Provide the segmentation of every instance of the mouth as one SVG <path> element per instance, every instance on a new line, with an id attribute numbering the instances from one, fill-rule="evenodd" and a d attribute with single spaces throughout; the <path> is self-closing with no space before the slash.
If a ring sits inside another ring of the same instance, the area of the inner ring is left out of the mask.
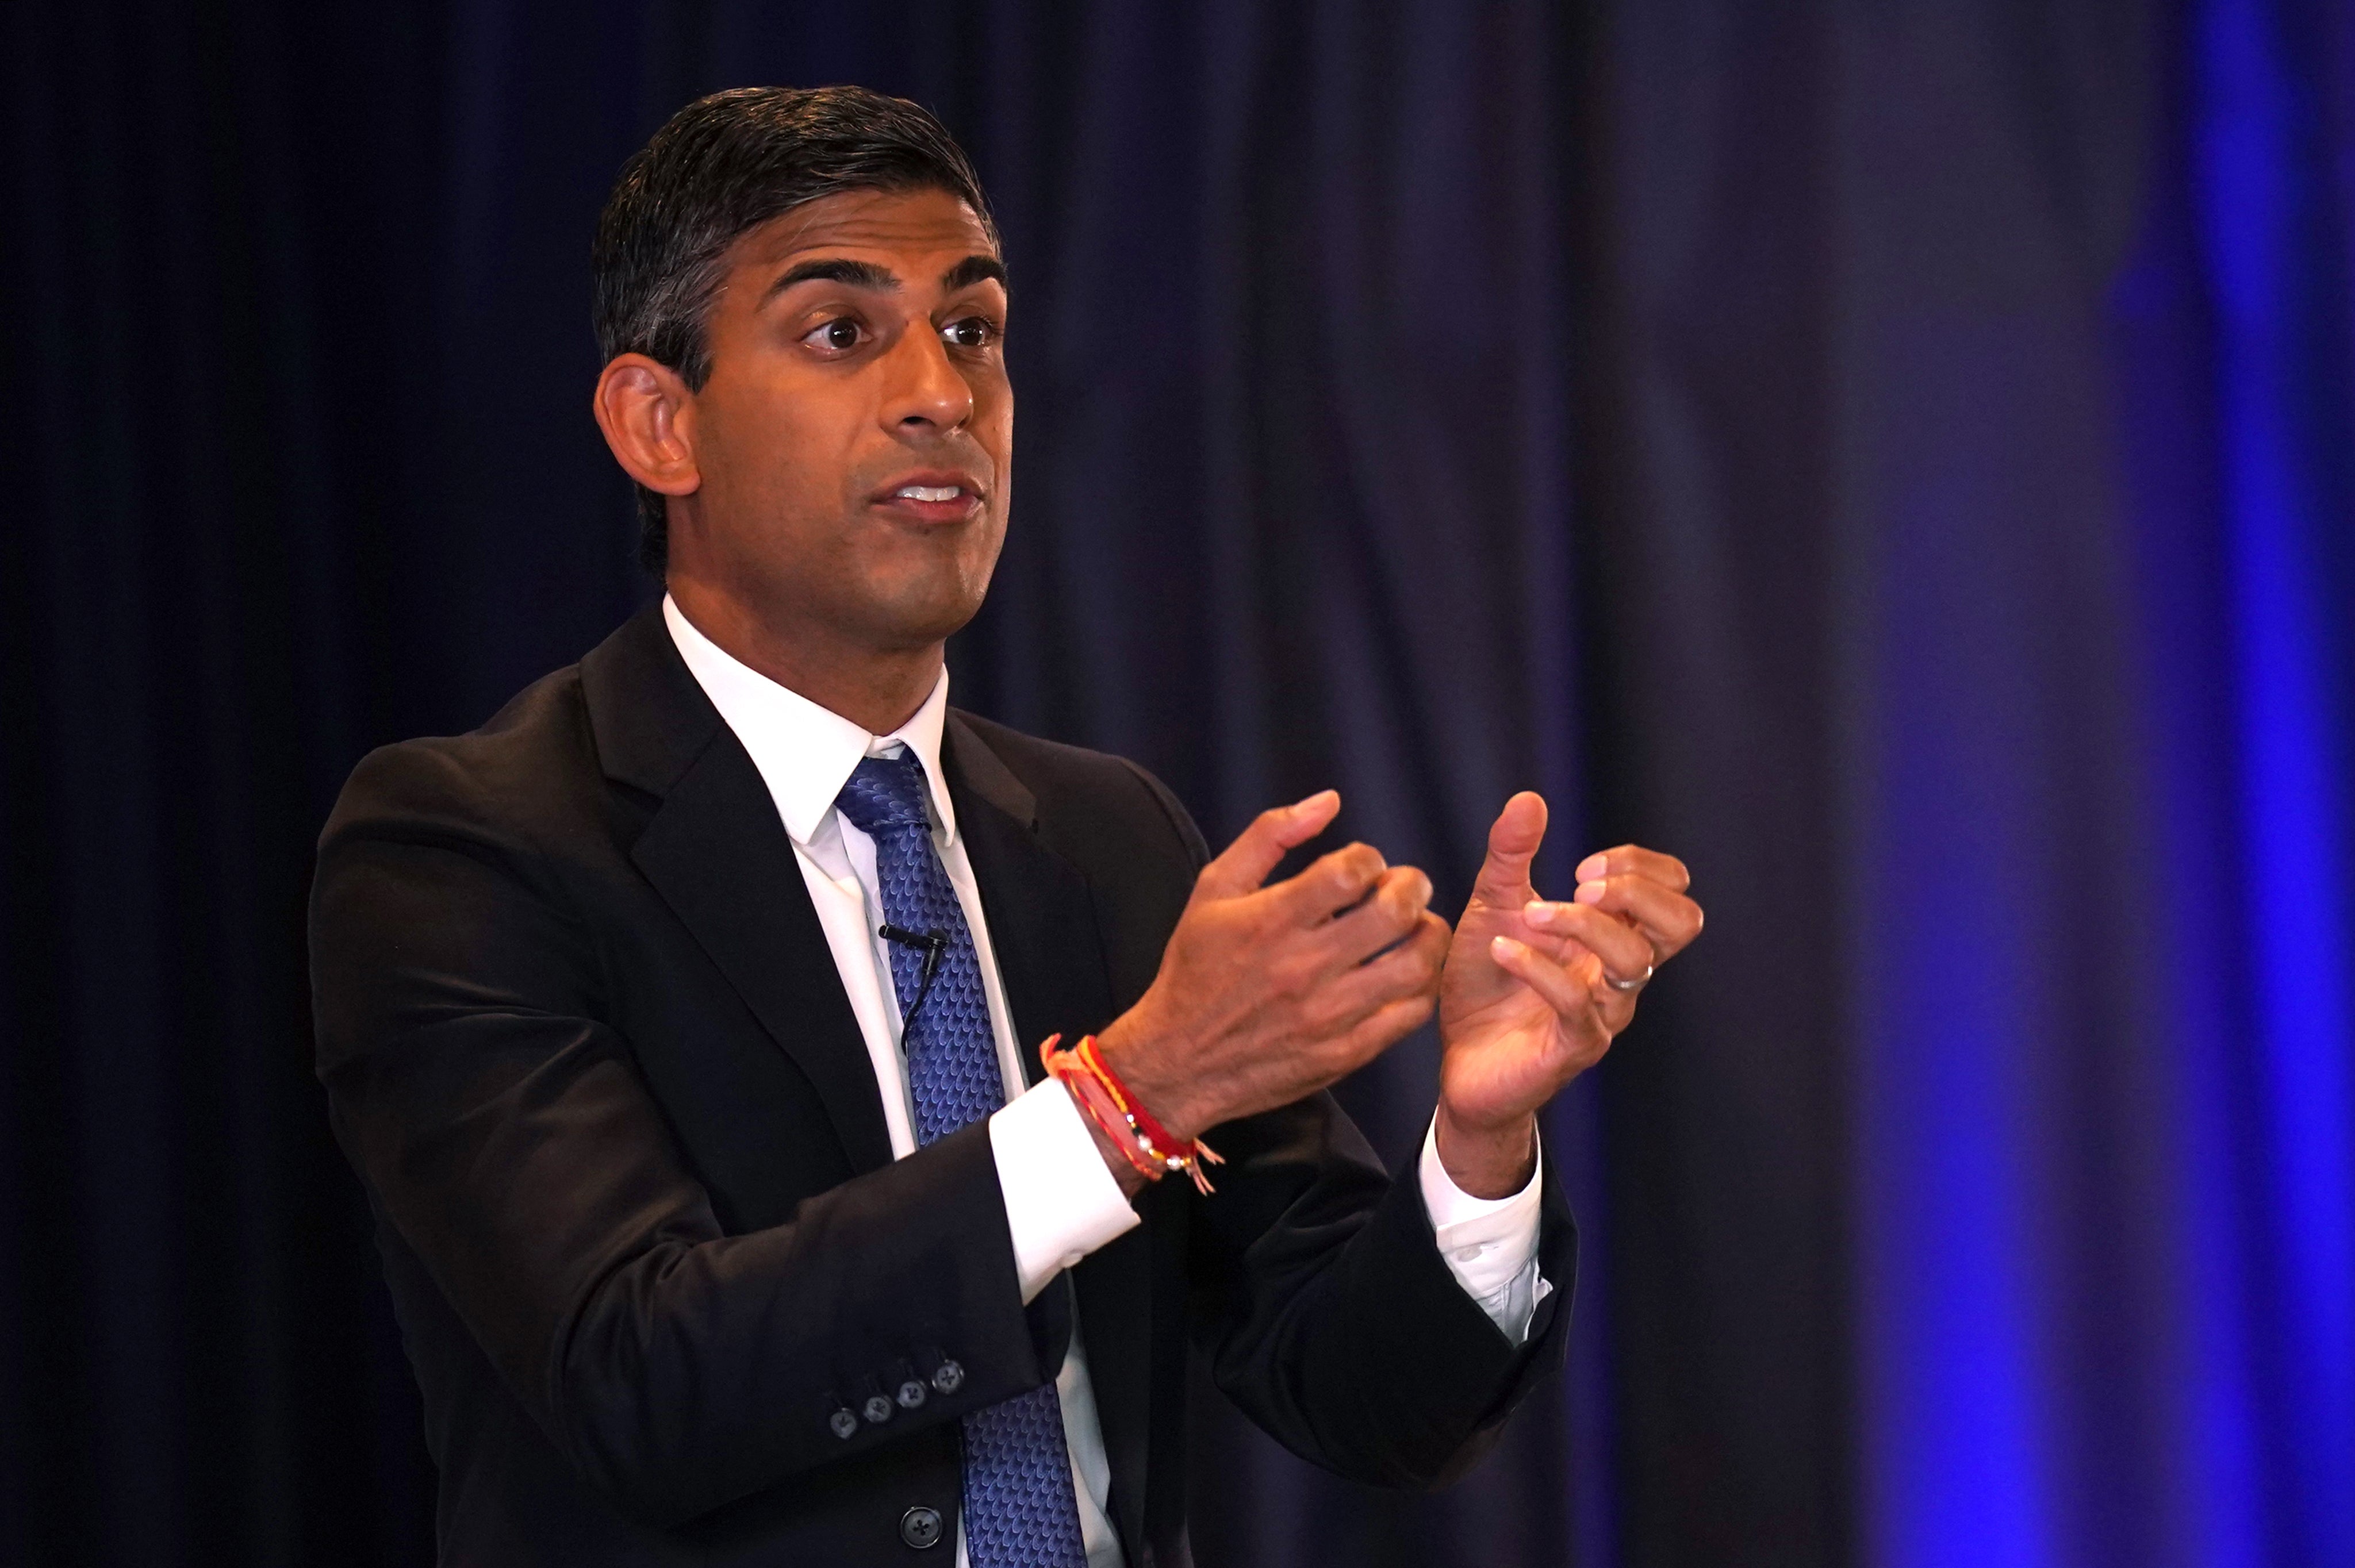
<path id="1" fill-rule="evenodd" d="M 927 472 L 904 476 L 878 491 L 870 497 L 869 505 L 907 520 L 928 524 L 946 524 L 964 521 L 977 514 L 985 497 L 980 484 L 971 475 L 951 472 Z"/>

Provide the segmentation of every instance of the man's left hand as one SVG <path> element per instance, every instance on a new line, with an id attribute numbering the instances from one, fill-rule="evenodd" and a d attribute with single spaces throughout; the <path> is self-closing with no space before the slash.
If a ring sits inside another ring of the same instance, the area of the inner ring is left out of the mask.
<path id="1" fill-rule="evenodd" d="M 1537 1111 L 1569 1080 L 1599 1060 L 1633 1017 L 1643 983 L 1700 932 L 1703 912 L 1689 896 L 1687 867 L 1673 857 L 1629 844 L 1589 856 L 1577 869 L 1578 888 L 1570 903 L 1540 900 L 1529 880 L 1530 866 L 1544 835 L 1548 811 L 1541 797 L 1526 791 L 1509 800 L 1490 832 L 1487 854 L 1445 959 L 1437 1006 L 1444 1054 L 1436 1128 L 1438 1154 L 1451 1180 L 1475 1198 L 1502 1198 L 1525 1187 L 1535 1167 Z"/>

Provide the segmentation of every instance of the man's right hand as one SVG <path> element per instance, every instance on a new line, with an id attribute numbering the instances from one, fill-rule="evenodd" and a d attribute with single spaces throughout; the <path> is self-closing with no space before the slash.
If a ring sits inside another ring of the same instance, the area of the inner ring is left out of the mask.
<path id="1" fill-rule="evenodd" d="M 1138 1002 L 1098 1036 L 1104 1062 L 1173 1134 L 1188 1139 L 1222 1122 L 1288 1104 L 1335 1082 L 1366 1063 L 1431 1017 L 1450 927 L 1427 908 L 1432 884 L 1414 867 L 1390 867 L 1372 847 L 1358 842 L 1328 853 L 1284 883 L 1262 886 L 1285 853 L 1321 832 L 1340 809 L 1338 794 L 1329 790 L 1263 813 L 1199 874 L 1195 890 L 1167 946 L 1156 978 Z M 1130 1168 L 1109 1149 L 1106 1159 L 1127 1185 Z"/>

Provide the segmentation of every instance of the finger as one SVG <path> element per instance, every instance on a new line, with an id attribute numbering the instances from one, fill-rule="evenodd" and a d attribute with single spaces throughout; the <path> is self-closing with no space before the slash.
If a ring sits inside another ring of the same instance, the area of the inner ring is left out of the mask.
<path id="1" fill-rule="evenodd" d="M 1497 907 L 1515 908 L 1531 895 L 1529 866 L 1542 842 L 1549 814 L 1543 799 L 1532 791 L 1522 791 L 1509 799 L 1491 828 L 1486 857 L 1475 883 L 1473 900 Z"/>
<path id="2" fill-rule="evenodd" d="M 1593 991 L 1582 979 L 1516 939 L 1501 936 L 1491 939 L 1491 954 L 1499 967 L 1527 985 L 1555 1012 L 1573 1035 L 1590 1044 L 1607 1044 L 1611 1032 L 1600 1014 Z"/>
<path id="3" fill-rule="evenodd" d="M 1596 955 L 1610 976 L 1625 981 L 1639 981 L 1646 977 L 1660 958 L 1648 936 L 1609 912 L 1588 904 L 1532 901 L 1523 909 L 1523 921 L 1532 932 L 1567 938 Z"/>
<path id="4" fill-rule="evenodd" d="M 1298 928 L 1320 926 L 1362 903 L 1373 890 L 1389 867 L 1379 852 L 1365 843 L 1353 843 L 1326 854 L 1291 878 L 1264 891 L 1272 918 L 1282 926 Z"/>
<path id="5" fill-rule="evenodd" d="M 1611 971 L 1604 968 L 1604 960 L 1580 947 L 1577 957 L 1563 961 L 1563 972 L 1587 990 L 1587 995 L 1594 999 L 1594 1016 L 1602 1020 L 1604 1033 L 1614 1038 L 1635 1020 L 1635 1007 L 1645 995 L 1641 984 L 1633 991 L 1622 991 L 1611 982 Z"/>
<path id="6" fill-rule="evenodd" d="M 1639 983 L 1633 991 L 1623 991 L 1611 983 L 1610 972 L 1600 958 L 1577 942 L 1566 942 L 1564 951 L 1554 958 L 1570 977 L 1586 989 L 1593 1003 L 1595 1012 L 1606 1034 L 1614 1038 L 1631 1023 L 1643 989 Z"/>
<path id="7" fill-rule="evenodd" d="M 1435 991 L 1444 961 L 1451 933 L 1444 920 L 1425 911 L 1412 932 L 1370 961 L 1353 965 L 1331 976 L 1317 991 L 1312 1013 L 1328 1033 L 1345 1033 L 1366 1016 L 1396 1001 Z"/>
<path id="8" fill-rule="evenodd" d="M 1237 897 L 1258 889 L 1289 851 L 1308 841 L 1331 822 L 1341 806 L 1338 793 L 1328 789 L 1287 807 L 1273 808 L 1261 813 L 1225 851 L 1204 866 L 1196 882 L 1196 898 Z"/>
<path id="9" fill-rule="evenodd" d="M 1703 916 L 1700 906 L 1689 897 L 1646 876 L 1629 874 L 1581 884 L 1573 895 L 1576 906 L 1600 910 L 1632 924 L 1657 949 L 1653 962 L 1664 962 L 1691 942 L 1702 929 Z"/>
<path id="10" fill-rule="evenodd" d="M 1368 896 L 1356 907 L 1333 921 L 1329 938 L 1343 962 L 1360 963 L 1412 933 L 1427 912 L 1433 889 L 1428 876 L 1417 868 L 1394 865 L 1380 873 Z"/>
<path id="11" fill-rule="evenodd" d="M 1630 843 L 1592 854 L 1579 863 L 1574 874 L 1579 882 L 1599 881 L 1614 875 L 1629 874 L 1646 876 L 1679 894 L 1689 891 L 1691 883 L 1688 867 L 1678 858 Z"/>

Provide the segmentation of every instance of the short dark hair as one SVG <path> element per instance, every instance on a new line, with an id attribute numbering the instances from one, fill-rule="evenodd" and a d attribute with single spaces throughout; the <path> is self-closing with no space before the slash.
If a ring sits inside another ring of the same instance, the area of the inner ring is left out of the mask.
<path id="1" fill-rule="evenodd" d="M 740 236 L 795 207 L 845 191 L 942 189 L 973 208 L 995 245 L 997 234 L 972 165 L 943 126 L 922 106 L 851 85 L 812 89 L 741 88 L 710 95 L 681 108 L 624 166 L 600 217 L 592 250 L 593 321 L 603 360 L 626 353 L 641 353 L 677 371 L 691 388 L 700 389 L 711 372 L 706 322 L 725 252 Z M 666 498 L 640 486 L 641 562 L 659 577 L 667 563 Z"/>

